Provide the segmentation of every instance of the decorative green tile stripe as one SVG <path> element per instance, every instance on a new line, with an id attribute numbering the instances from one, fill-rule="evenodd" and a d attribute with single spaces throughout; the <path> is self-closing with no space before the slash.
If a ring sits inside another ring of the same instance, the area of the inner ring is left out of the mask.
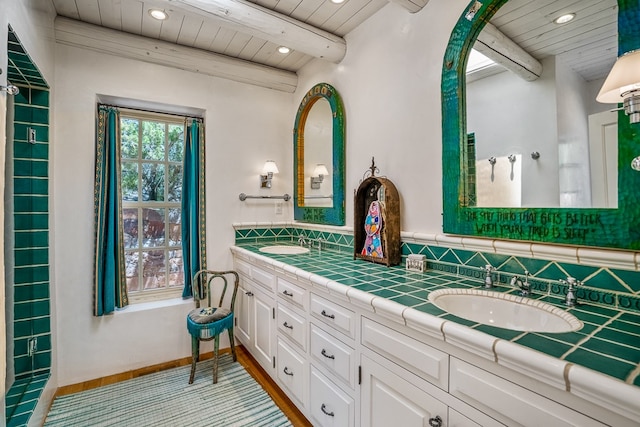
<path id="1" fill-rule="evenodd" d="M 497 281 L 508 284 L 513 276 L 523 277 L 525 270 L 530 272 L 530 284 L 534 291 L 562 297 L 567 294 L 567 287 L 558 281 L 569 276 L 579 279 L 584 285 L 576 290 L 579 300 L 604 306 L 617 307 L 627 310 L 640 312 L 640 272 L 582 265 L 516 256 L 466 250 L 402 242 L 402 255 L 421 254 L 427 256 L 428 268 L 481 280 L 484 274 L 482 269 L 487 263 L 496 268 Z M 257 244 L 271 242 L 276 242 L 297 244 L 300 235 L 315 240 L 322 239 L 324 248 L 345 252 L 353 252 L 353 236 L 349 234 L 312 230 L 295 227 L 285 228 L 249 228 L 236 231 L 236 244 Z"/>

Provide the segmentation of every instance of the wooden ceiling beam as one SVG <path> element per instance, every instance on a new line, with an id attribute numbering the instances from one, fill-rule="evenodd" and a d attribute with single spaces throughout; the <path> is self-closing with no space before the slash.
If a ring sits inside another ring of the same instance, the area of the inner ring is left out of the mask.
<path id="1" fill-rule="evenodd" d="M 154 2 L 158 4 L 165 3 L 175 9 L 210 17 L 224 23 L 224 26 L 276 44 L 288 47 L 293 50 L 335 63 L 339 63 L 344 57 L 346 53 L 346 44 L 345 39 L 287 16 L 243 0 L 164 0 Z"/>
<path id="2" fill-rule="evenodd" d="M 495 62 L 503 66 L 525 80 L 529 81 L 533 81 L 539 78 L 542 72 L 542 64 L 504 34 L 500 30 L 490 23 L 487 23 L 479 35 L 473 48 Z"/>
<path id="3" fill-rule="evenodd" d="M 55 32 L 56 42 L 63 44 L 92 50 L 113 55 L 218 77 L 240 82 L 293 93 L 296 89 L 298 79 L 295 73 L 253 63 L 198 49 L 136 35 L 126 33 L 58 16 L 55 21 Z"/>

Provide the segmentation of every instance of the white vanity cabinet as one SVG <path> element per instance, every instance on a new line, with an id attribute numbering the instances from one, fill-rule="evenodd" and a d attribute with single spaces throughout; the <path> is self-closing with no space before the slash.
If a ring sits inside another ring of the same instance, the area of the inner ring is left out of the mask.
<path id="1" fill-rule="evenodd" d="M 468 347 L 440 338 L 438 328 L 421 330 L 421 325 L 406 324 L 397 304 L 368 302 L 360 293 L 354 304 L 349 301 L 347 288 L 326 288 L 304 276 L 297 276 L 280 266 L 270 267 L 259 257 L 253 265 L 253 254 L 238 248 L 240 254 L 235 260 L 242 279 L 237 306 L 235 334 L 314 426 L 380 427 L 443 426 L 453 427 L 546 426 L 636 426 L 637 421 L 608 408 L 606 401 L 599 405 L 561 389 L 553 388 L 533 376 L 499 365 Z"/>
<path id="2" fill-rule="evenodd" d="M 236 268 L 240 274 L 240 284 L 236 301 L 235 315 L 235 336 L 249 351 L 265 370 L 272 374 L 274 369 L 275 341 L 275 306 L 271 288 L 267 284 L 275 279 L 274 275 L 243 263 L 246 268 L 239 268 L 236 262 Z M 252 279 L 254 269 L 258 272 L 257 276 L 263 281 L 258 283 Z"/>

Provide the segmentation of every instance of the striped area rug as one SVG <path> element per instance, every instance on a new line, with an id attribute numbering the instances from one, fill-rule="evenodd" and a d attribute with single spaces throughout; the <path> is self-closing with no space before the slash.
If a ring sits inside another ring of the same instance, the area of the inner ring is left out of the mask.
<path id="1" fill-rule="evenodd" d="M 120 426 L 135 427 L 152 426 L 156 427 L 203 426 L 248 426 L 252 427 L 267 426 L 292 426 L 289 421 L 264 390 L 246 371 L 239 363 L 233 363 L 230 355 L 224 354 L 219 359 L 218 384 L 212 384 L 212 359 L 198 363 L 194 384 L 188 384 L 190 365 L 155 373 L 86 391 L 57 397 L 54 401 L 43 426 Z"/>

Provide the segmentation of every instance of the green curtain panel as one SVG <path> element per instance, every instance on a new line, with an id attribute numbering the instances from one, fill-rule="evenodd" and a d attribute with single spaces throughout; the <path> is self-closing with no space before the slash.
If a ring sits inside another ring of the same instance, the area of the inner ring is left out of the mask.
<path id="1" fill-rule="evenodd" d="M 204 127 L 201 121 L 196 119 L 190 119 L 187 123 L 187 129 L 185 141 L 181 214 L 182 226 L 182 245 L 183 249 L 184 281 L 183 298 L 192 297 L 192 282 L 195 275 L 199 270 L 206 268 L 205 209 L 205 183 L 204 160 L 205 153 L 204 148 Z"/>
<path id="2" fill-rule="evenodd" d="M 120 118 L 119 111 L 114 107 L 98 106 L 94 199 L 95 237 L 94 294 L 94 316 L 100 316 L 111 313 L 117 308 L 122 308 L 128 304 L 125 270 L 120 182 Z"/>

